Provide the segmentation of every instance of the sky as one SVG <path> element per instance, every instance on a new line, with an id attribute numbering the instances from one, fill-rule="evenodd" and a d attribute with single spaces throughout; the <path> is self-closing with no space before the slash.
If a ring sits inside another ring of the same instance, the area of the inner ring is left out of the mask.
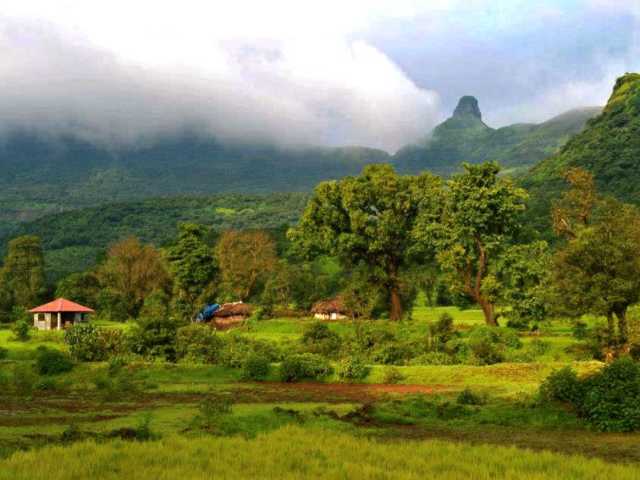
<path id="1" fill-rule="evenodd" d="M 605 104 L 616 77 L 628 71 L 640 71 L 640 0 L 351 0 L 312 2 L 287 0 L 215 2 L 210 1 L 114 0 L 1 0 L 0 11 L 0 132 L 19 126 L 54 135 L 71 133 L 96 142 L 117 146 L 190 131 L 234 141 L 267 142 L 289 145 L 366 145 L 392 151 L 421 138 L 451 113 L 460 95 L 475 95 L 479 100 L 485 122 L 496 127 L 518 122 L 539 122 L 572 108 Z"/>

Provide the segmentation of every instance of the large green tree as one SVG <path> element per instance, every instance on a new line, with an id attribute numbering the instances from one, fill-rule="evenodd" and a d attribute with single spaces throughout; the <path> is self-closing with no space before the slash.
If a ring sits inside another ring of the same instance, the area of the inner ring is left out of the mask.
<path id="1" fill-rule="evenodd" d="M 21 236 L 10 241 L 2 269 L 0 273 L 0 284 L 5 292 L 3 303 L 24 308 L 32 307 L 42 300 L 45 289 L 44 262 L 43 252 L 40 238 L 35 236 Z"/>
<path id="2" fill-rule="evenodd" d="M 640 301 L 640 214 L 636 207 L 608 199 L 599 203 L 591 223 L 573 230 L 570 238 L 554 255 L 553 282 L 553 302 L 564 315 L 577 316 L 587 313 L 606 316 L 608 320 L 609 337 L 612 344 L 626 345 L 628 338 L 627 311 L 629 306 Z M 617 320 L 617 339 L 615 329 L 615 319 Z"/>
<path id="3" fill-rule="evenodd" d="M 316 188 L 297 227 L 290 231 L 290 237 L 299 248 L 309 256 L 326 254 L 337 257 L 344 267 L 365 269 L 370 281 L 383 288 L 388 298 L 390 319 L 399 320 L 403 314 L 403 304 L 401 296 L 402 274 L 411 262 L 411 258 L 416 242 L 411 233 L 420 214 L 437 210 L 441 202 L 441 183 L 439 178 L 427 173 L 416 177 L 398 175 L 390 165 L 379 164 L 365 167 L 361 175 L 348 177 L 338 181 L 321 182 Z"/>
<path id="4" fill-rule="evenodd" d="M 102 286 L 113 292 L 123 301 L 128 315 L 133 318 L 137 316 L 147 296 L 158 290 L 167 290 L 169 283 L 169 277 L 159 251 L 151 245 L 143 244 L 135 237 L 130 237 L 111 246 L 107 254 L 107 258 L 98 271 L 98 277 Z"/>
<path id="5" fill-rule="evenodd" d="M 507 179 L 499 176 L 500 167 L 492 162 L 479 165 L 465 164 L 463 173 L 454 176 L 447 182 L 446 199 L 441 219 L 435 224 L 428 218 L 418 224 L 417 232 L 436 230 L 437 258 L 448 279 L 452 290 L 469 296 L 481 307 L 487 324 L 493 326 L 497 325 L 496 301 L 498 284 L 495 271 L 498 261 L 507 249 L 520 227 L 519 215 L 525 208 L 526 192 Z"/>
<path id="6" fill-rule="evenodd" d="M 170 272 L 173 278 L 174 298 L 183 315 L 190 317 L 194 315 L 200 307 L 199 303 L 205 300 L 206 294 L 212 292 L 212 285 L 217 272 L 217 268 L 212 248 L 207 242 L 207 229 L 200 225 L 189 223 L 179 225 L 179 231 L 177 240 L 167 251 Z"/>
<path id="7" fill-rule="evenodd" d="M 274 272 L 278 260 L 275 240 L 265 231 L 245 231 L 229 230 L 222 234 L 215 248 L 215 253 L 220 270 L 220 276 L 222 280 L 222 286 L 227 296 L 234 300 L 245 301 L 256 293 L 257 287 L 260 282 L 265 280 Z"/>

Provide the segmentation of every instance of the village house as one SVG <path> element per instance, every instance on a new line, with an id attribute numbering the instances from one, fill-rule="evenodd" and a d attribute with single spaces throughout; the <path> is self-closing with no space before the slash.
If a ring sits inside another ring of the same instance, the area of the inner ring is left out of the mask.
<path id="1" fill-rule="evenodd" d="M 240 323 L 249 318 L 252 312 L 252 305 L 241 302 L 236 302 L 234 303 L 225 303 L 213 314 L 213 318 L 212 320 L 216 328 L 223 329 L 227 328 Z"/>
<path id="2" fill-rule="evenodd" d="M 314 318 L 322 320 L 333 320 L 346 319 L 349 312 L 340 296 L 333 299 L 321 301 L 313 305 L 311 311 L 314 315 Z"/>
<path id="3" fill-rule="evenodd" d="M 94 310 L 63 298 L 60 298 L 53 301 L 30 310 L 34 317 L 34 327 L 40 330 L 60 330 L 69 326 L 87 321 L 87 315 L 95 313 Z"/>

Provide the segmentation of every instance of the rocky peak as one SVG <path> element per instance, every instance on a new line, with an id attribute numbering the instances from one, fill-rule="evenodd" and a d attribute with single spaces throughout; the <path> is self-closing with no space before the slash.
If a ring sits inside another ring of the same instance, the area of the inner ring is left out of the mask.
<path id="1" fill-rule="evenodd" d="M 475 97 L 471 96 L 463 96 L 459 101 L 453 115 L 455 117 L 464 117 L 471 116 L 479 119 L 480 120 L 482 119 L 482 115 L 479 106 L 478 101 Z"/>

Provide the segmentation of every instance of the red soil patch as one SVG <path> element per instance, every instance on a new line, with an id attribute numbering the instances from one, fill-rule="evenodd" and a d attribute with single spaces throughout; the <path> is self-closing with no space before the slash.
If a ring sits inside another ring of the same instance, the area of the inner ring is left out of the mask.
<path id="1" fill-rule="evenodd" d="M 338 402 L 342 401 L 369 402 L 387 395 L 430 394 L 446 391 L 447 387 L 439 385 L 407 385 L 385 384 L 351 384 L 306 382 L 298 383 L 264 382 L 249 385 L 253 395 L 272 401 L 279 400 L 295 401 L 296 400 L 307 401 Z M 241 393 L 236 390 L 236 394 Z"/>

